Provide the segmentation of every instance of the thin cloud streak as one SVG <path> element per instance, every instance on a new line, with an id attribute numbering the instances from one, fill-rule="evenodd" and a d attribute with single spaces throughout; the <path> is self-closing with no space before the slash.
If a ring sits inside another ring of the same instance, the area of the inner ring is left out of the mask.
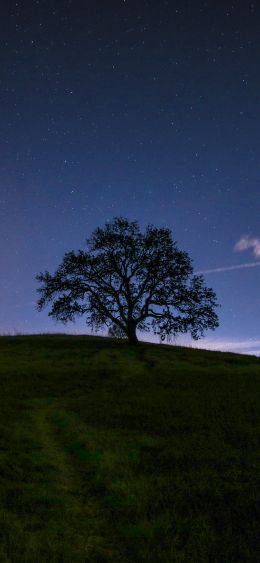
<path id="1" fill-rule="evenodd" d="M 251 268 L 260 266 L 260 262 L 253 262 L 249 263 L 246 263 L 238 265 L 224 267 L 220 267 L 212 269 L 203 270 L 197 271 L 195 273 L 196 275 L 212 273 L 218 272 L 222 272 L 235 270 L 242 269 Z"/>

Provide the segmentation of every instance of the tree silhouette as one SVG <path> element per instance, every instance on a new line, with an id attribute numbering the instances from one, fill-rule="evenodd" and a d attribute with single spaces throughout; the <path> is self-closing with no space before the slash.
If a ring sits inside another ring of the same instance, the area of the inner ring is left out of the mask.
<path id="1" fill-rule="evenodd" d="M 218 307 L 215 292 L 204 285 L 202 276 L 193 275 L 191 260 L 186 252 L 178 250 L 176 242 L 172 238 L 170 229 L 148 225 L 143 235 L 136 220 L 132 222 L 122 217 L 114 217 L 113 221 L 105 224 L 104 228 L 97 228 L 87 241 L 87 251 L 70 252 L 66 253 L 61 264 L 53 276 L 47 271 L 36 276 L 37 281 L 41 283 L 41 287 L 37 289 L 41 296 L 38 302 L 38 310 L 42 310 L 47 304 L 52 303 L 49 315 L 62 322 L 73 321 L 78 315 L 86 316 L 86 324 L 99 331 L 104 325 L 109 326 L 115 325 L 127 336 L 129 343 L 134 344 L 138 342 L 136 330 L 143 331 L 153 330 L 154 334 L 159 334 L 162 340 L 178 334 L 189 332 L 194 339 L 204 336 L 204 331 L 210 329 L 214 330 L 218 325 L 218 318 L 214 308 Z"/>
<path id="2" fill-rule="evenodd" d="M 114 323 L 109 327 L 108 332 L 108 336 L 111 337 L 119 339 L 123 339 L 126 338 L 126 334 L 124 330 Z"/>

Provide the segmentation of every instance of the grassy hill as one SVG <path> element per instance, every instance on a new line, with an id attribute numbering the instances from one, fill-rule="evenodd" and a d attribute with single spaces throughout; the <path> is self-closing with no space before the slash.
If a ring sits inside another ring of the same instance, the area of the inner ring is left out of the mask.
<path id="1" fill-rule="evenodd" d="M 260 360 L 256 357 L 141 343 L 136 348 L 107 337 L 51 336 L 0 337 L 0 563 L 33 562 L 149 563 L 184 562 L 260 562 Z"/>

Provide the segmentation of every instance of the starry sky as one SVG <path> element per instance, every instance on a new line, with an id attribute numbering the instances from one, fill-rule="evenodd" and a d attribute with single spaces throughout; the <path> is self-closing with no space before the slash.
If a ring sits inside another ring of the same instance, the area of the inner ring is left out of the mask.
<path id="1" fill-rule="evenodd" d="M 260 354 L 260 173 L 259 167 L 260 95 L 260 4 L 243 1 L 232 2 L 127 0 L 86 2 L 75 0 L 42 0 L 11 2 L 1 6 L 0 94 L 1 98 L 0 206 L 0 238 L 1 290 L 0 334 L 52 332 L 91 333 L 82 320 L 65 327 L 49 318 L 46 311 L 38 313 L 35 274 L 46 269 L 53 273 L 66 251 L 84 248 L 85 239 L 99 226 L 119 215 L 138 221 L 142 230 L 149 224 L 170 228 L 179 248 L 188 252 L 193 261 L 194 271 L 204 273 L 206 284 L 213 288 L 221 305 L 219 312 L 220 326 L 195 345 L 213 349 Z M 144 333 L 141 338 L 153 341 L 153 335 Z M 179 338 L 178 343 L 191 341 Z"/>

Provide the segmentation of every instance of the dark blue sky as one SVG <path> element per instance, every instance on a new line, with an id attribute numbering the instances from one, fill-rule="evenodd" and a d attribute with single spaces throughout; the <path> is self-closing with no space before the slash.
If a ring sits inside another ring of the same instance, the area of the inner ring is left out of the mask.
<path id="1" fill-rule="evenodd" d="M 195 271 L 222 270 L 205 273 L 206 283 L 216 291 L 220 305 L 220 327 L 214 332 L 209 332 L 200 345 L 260 354 L 260 266 L 250 267 L 245 265 L 260 262 L 260 191 L 259 187 L 260 75 L 260 5 L 248 2 L 156 1 L 119 1 L 91 2 L 38 0 L 29 2 L 10 2 L 6 8 L 1 8 L 1 82 L 0 225 L 1 297 L 0 332 L 87 331 L 82 321 L 74 325 L 55 325 L 46 312 L 38 313 L 35 308 L 36 290 L 35 274 L 46 269 L 53 273 L 66 251 L 80 249 L 93 230 L 119 214 L 139 221 L 142 229 L 149 223 L 170 228 L 179 248 L 188 251 L 193 261 Z M 245 264 L 242 268 L 227 269 Z"/>

